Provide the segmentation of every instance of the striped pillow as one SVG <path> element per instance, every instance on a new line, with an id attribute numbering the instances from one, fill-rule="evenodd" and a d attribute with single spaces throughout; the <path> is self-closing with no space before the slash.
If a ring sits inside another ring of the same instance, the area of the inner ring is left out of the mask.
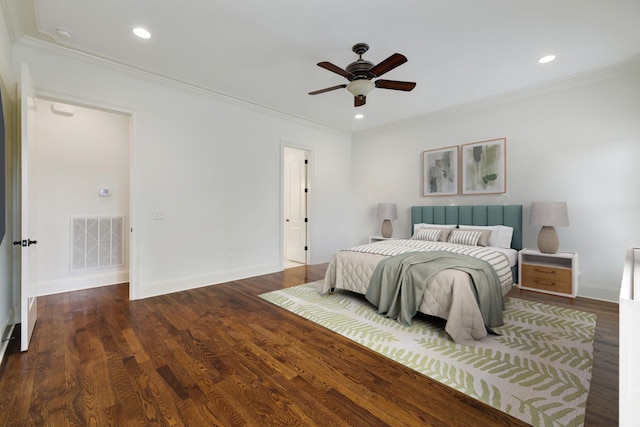
<path id="1" fill-rule="evenodd" d="M 442 230 L 438 241 L 443 242 L 447 242 L 449 234 L 451 230 L 456 228 L 456 225 L 447 225 L 431 224 L 422 223 L 414 225 L 414 235 L 420 228 L 428 228 Z"/>
<path id="2" fill-rule="evenodd" d="M 480 237 L 477 243 L 475 244 L 478 246 L 488 246 L 492 231 L 490 229 L 478 228 L 469 227 L 465 226 L 461 226 L 459 230 L 481 232 Z"/>
<path id="3" fill-rule="evenodd" d="M 442 232 L 442 229 L 432 228 L 419 228 L 410 239 L 416 240 L 431 241 L 438 241 Z"/>
<path id="4" fill-rule="evenodd" d="M 451 232 L 449 239 L 449 243 L 460 244 L 465 245 L 476 246 L 483 232 L 478 231 L 464 230 L 460 229 L 456 229 Z"/>

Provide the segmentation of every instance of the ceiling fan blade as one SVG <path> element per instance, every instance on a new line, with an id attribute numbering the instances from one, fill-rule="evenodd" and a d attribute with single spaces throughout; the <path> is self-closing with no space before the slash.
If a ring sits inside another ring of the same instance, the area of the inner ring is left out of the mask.
<path id="1" fill-rule="evenodd" d="M 382 79 L 375 81 L 375 87 L 377 88 L 397 90 L 406 91 L 411 91 L 416 86 L 415 82 L 398 81 L 392 80 L 387 80 Z"/>
<path id="2" fill-rule="evenodd" d="M 315 95 L 331 91 L 339 89 L 344 88 L 348 85 L 344 84 L 341 84 L 343 85 L 339 85 L 323 89 L 314 91 L 313 92 L 309 92 L 309 95 Z"/>
<path id="3" fill-rule="evenodd" d="M 403 54 L 395 53 L 370 69 L 369 72 L 378 77 L 388 72 L 402 64 L 407 62 L 407 58 Z"/>
<path id="4" fill-rule="evenodd" d="M 354 106 L 357 107 L 362 106 L 366 104 L 366 96 L 364 95 L 358 95 L 354 97 Z"/>
<path id="5" fill-rule="evenodd" d="M 325 61 L 321 62 L 320 61 L 317 65 L 327 70 L 331 71 L 344 77 L 350 80 L 355 77 L 353 74 L 329 62 Z"/>

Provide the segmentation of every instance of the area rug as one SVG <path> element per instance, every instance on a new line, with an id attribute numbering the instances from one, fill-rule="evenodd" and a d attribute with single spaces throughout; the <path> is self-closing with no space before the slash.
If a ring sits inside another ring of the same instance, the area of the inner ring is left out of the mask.
<path id="1" fill-rule="evenodd" d="M 320 295 L 314 282 L 260 295 L 263 299 L 334 331 L 412 369 L 513 416 L 535 426 L 583 426 L 592 370 L 596 314 L 508 297 L 504 314 L 505 325 L 495 329 L 501 336 L 491 335 L 471 347 L 454 343 L 444 331 L 444 321 L 421 315 L 415 317 L 412 326 L 407 327 L 377 314 L 375 309 L 363 296 L 340 290 L 333 295 Z"/>

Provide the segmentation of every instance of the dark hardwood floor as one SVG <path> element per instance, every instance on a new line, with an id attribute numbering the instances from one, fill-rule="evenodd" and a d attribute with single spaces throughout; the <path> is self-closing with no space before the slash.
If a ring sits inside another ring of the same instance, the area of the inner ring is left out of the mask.
<path id="1" fill-rule="evenodd" d="M 283 272 L 137 301 L 128 301 L 128 285 L 118 285 L 39 298 L 39 318 L 29 352 L 20 353 L 17 339 L 11 343 L 0 371 L 0 426 L 154 426 L 158 425 L 215 426 L 317 425 L 328 426 L 518 426 L 521 422 L 381 356 L 334 333 L 260 299 L 258 294 L 323 278 L 327 264 L 289 269 Z M 592 383 L 587 407 L 586 426 L 616 426 L 618 417 L 618 305 L 577 298 L 572 307 L 598 314 Z M 513 292 L 513 296 L 567 306 L 569 301 L 538 294 Z"/>

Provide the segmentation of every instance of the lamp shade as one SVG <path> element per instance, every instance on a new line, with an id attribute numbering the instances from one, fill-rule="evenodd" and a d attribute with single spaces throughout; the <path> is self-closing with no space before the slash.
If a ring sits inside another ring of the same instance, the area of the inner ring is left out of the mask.
<path id="1" fill-rule="evenodd" d="M 569 226 L 568 211 L 566 202 L 533 202 L 531 206 L 530 215 L 530 225 L 543 226 Z"/>
<path id="2" fill-rule="evenodd" d="M 378 212 L 377 214 L 378 218 L 383 220 L 388 219 L 398 219 L 397 212 L 397 205 L 394 203 L 379 203 L 378 206 Z"/>

